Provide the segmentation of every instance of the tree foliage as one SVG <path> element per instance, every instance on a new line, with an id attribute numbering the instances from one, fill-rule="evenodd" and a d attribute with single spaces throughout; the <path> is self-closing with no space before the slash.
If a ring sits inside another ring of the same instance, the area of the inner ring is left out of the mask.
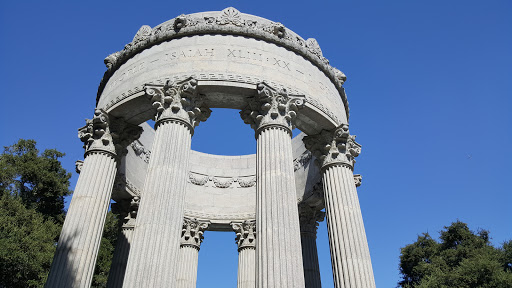
<path id="1" fill-rule="evenodd" d="M 55 250 L 55 240 L 59 234 L 61 229 L 61 225 L 56 223 L 51 219 L 45 220 L 42 214 L 32 209 L 27 209 L 20 199 L 16 198 L 9 194 L 0 195 L 0 287 L 42 287 L 45 282 Z"/>
<path id="2" fill-rule="evenodd" d="M 48 275 L 65 214 L 64 207 L 64 196 L 70 195 L 69 180 L 71 176 L 62 166 L 59 160 L 65 154 L 53 149 L 47 149 L 43 153 L 39 153 L 34 140 L 28 140 L 20 139 L 16 144 L 4 148 L 4 152 L 0 156 L 0 288 L 35 287 L 43 287 Z M 114 214 L 108 212 L 93 279 L 92 287 L 106 287 L 107 280 L 118 231 L 118 221 Z"/>
<path id="3" fill-rule="evenodd" d="M 33 209 L 40 213 L 46 218 L 52 218 L 59 223 L 63 222 L 64 210 L 64 196 L 68 195 L 72 192 L 69 189 L 71 173 L 67 173 L 59 161 L 65 154 L 54 149 L 46 149 L 43 153 L 39 154 L 35 141 L 21 139 L 12 146 L 4 147 L 4 152 L 0 156 L 0 192 L 4 193 L 8 193 L 20 198 L 26 208 Z"/>
<path id="4" fill-rule="evenodd" d="M 476 233 L 470 230 L 464 222 L 456 221 L 440 232 L 440 241 L 433 240 L 427 232 L 419 236 L 417 241 L 401 249 L 400 264 L 400 272 L 403 279 L 398 283 L 399 287 L 408 288 L 447 287 L 454 288 L 501 288 L 512 287 L 512 241 L 504 243 L 503 247 L 495 248 L 490 244 L 489 231 L 481 230 Z"/>

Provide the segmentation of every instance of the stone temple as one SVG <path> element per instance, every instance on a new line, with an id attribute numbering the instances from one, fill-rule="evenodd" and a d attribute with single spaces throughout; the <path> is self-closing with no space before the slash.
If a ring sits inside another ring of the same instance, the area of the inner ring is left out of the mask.
<path id="1" fill-rule="evenodd" d="M 198 255 L 205 230 L 235 232 L 238 252 L 238 287 L 279 288 L 321 287 L 316 242 L 317 224 L 325 218 L 327 222 L 334 287 L 375 287 L 371 261 L 356 188 L 361 183 L 361 176 L 353 174 L 355 159 L 362 149 L 348 129 L 349 109 L 344 87 L 345 75 L 328 63 L 315 39 L 304 39 L 280 23 L 242 13 L 232 7 L 221 11 L 181 15 L 155 27 L 142 26 L 128 45 L 105 59 L 107 69 L 99 86 L 94 114 L 78 132 L 85 149 L 84 160 L 76 163 L 80 174 L 61 234 L 46 287 L 90 287 L 108 207 L 113 198 L 112 209 L 124 219 L 108 281 L 108 287 L 196 287 Z M 254 128 L 257 147 L 256 155 L 231 156 L 213 155 L 191 151 L 191 140 L 196 126 L 210 116 L 212 108 L 240 109 L 240 120 Z M 293 128 L 301 129 L 302 133 L 292 139 Z M 154 129 L 145 123 L 151 119 L 155 121 Z"/>

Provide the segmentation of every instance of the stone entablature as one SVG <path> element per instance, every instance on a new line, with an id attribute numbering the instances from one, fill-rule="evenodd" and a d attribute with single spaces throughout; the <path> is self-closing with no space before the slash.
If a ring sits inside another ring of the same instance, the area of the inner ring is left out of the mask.
<path id="1" fill-rule="evenodd" d="M 321 49 L 316 39 L 312 38 L 305 40 L 282 24 L 252 15 L 241 13 L 232 6 L 221 11 L 196 13 L 187 15 L 181 15 L 152 28 L 147 25 L 143 25 L 136 34 L 131 43 L 127 44 L 123 50 L 113 53 L 104 59 L 107 69 L 99 87 L 97 101 L 98 102 L 107 84 L 114 72 L 128 60 L 144 50 L 161 43 L 186 36 L 212 34 L 237 35 L 258 39 L 284 47 L 300 55 L 318 67 L 335 85 L 346 109 L 347 119 L 349 114 L 348 103 L 344 88 L 342 86 L 346 79 L 344 73 L 330 65 L 328 60 L 323 55 Z M 249 51 L 232 51 L 233 55 L 237 53 L 239 58 L 252 57 L 261 57 L 261 54 Z M 175 51 L 170 57 L 189 57 L 188 51 Z M 276 63 L 281 67 L 288 67 L 290 63 L 283 60 L 276 59 Z M 204 54 L 214 53 L 207 48 L 203 50 L 191 51 L 195 53 Z M 138 67 L 133 69 L 142 69 Z"/>

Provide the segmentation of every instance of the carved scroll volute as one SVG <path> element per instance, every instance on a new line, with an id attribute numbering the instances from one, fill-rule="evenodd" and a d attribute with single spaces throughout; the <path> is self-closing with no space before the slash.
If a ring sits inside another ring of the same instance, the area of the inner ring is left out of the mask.
<path id="1" fill-rule="evenodd" d="M 247 220 L 240 223 L 234 222 L 236 223 L 231 223 L 231 225 L 236 234 L 235 240 L 238 245 L 238 251 L 248 248 L 255 249 L 256 235 L 256 224 L 254 220 Z"/>
<path id="2" fill-rule="evenodd" d="M 203 235 L 205 230 L 208 229 L 210 222 L 208 221 L 202 221 L 192 218 L 184 217 L 182 231 L 181 246 L 190 246 L 195 248 L 199 250 L 200 249 L 200 245 L 203 239 L 204 239 Z"/>
<path id="3" fill-rule="evenodd" d="M 212 111 L 204 105 L 203 96 L 197 93 L 197 80 L 192 77 L 180 82 L 176 82 L 169 81 L 163 86 L 149 85 L 145 85 L 146 94 L 150 99 L 156 111 L 155 124 L 156 129 L 161 122 L 174 120 L 184 122 L 193 132 L 193 128 L 198 125 L 202 121 L 206 121 Z"/>
<path id="4" fill-rule="evenodd" d="M 295 128 L 294 123 L 298 110 L 304 106 L 305 101 L 305 97 L 298 95 L 289 95 L 286 89 L 282 88 L 279 92 L 263 82 L 257 85 L 257 93 L 254 99 L 250 101 L 248 106 L 240 112 L 241 117 L 246 124 L 250 124 L 252 128 L 256 130 L 256 135 L 258 135 L 261 130 L 269 126 L 280 126 L 285 128 L 291 136 L 291 131 Z"/>
<path id="5" fill-rule="evenodd" d="M 316 135 L 306 136 L 303 140 L 307 149 L 310 150 L 317 159 L 317 164 L 323 169 L 331 165 L 346 165 L 353 169 L 355 162 L 355 158 L 361 153 L 361 145 L 355 141 L 355 135 L 350 135 L 348 127 L 348 124 L 344 124 L 333 131 L 326 131 L 324 130 L 320 133 Z"/>

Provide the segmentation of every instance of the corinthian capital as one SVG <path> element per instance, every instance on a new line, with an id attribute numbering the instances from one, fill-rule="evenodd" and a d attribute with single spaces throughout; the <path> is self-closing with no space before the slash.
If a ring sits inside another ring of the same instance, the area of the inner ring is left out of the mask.
<path id="1" fill-rule="evenodd" d="M 96 109 L 94 113 L 93 119 L 86 119 L 86 125 L 78 130 L 78 136 L 84 144 L 85 154 L 87 156 L 90 152 L 97 151 L 109 153 L 115 156 L 116 154 L 115 147 L 113 142 L 113 138 L 110 129 L 110 120 L 108 114 L 104 110 L 100 109 Z"/>
<path id="2" fill-rule="evenodd" d="M 241 223 L 231 223 L 231 225 L 236 234 L 236 242 L 238 245 L 238 249 L 239 251 L 246 248 L 250 248 L 255 249 L 256 231 L 256 224 L 254 220 L 248 220 Z"/>
<path id="3" fill-rule="evenodd" d="M 284 88 L 279 91 L 277 91 L 269 86 L 265 83 L 261 83 L 257 85 L 257 95 L 250 101 L 248 106 L 240 112 L 241 117 L 246 124 L 250 124 L 252 128 L 256 130 L 256 136 L 263 128 L 271 126 L 279 126 L 283 127 L 291 134 L 291 132 L 294 127 L 294 118 L 295 120 L 299 108 L 302 108 L 304 104 L 304 98 L 298 95 L 292 96 Z"/>
<path id="4" fill-rule="evenodd" d="M 184 217 L 183 222 L 182 234 L 181 241 L 181 246 L 190 246 L 195 248 L 199 250 L 200 249 L 200 245 L 202 241 L 204 232 L 209 226 L 210 222 L 204 221 L 200 221 L 194 218 Z"/>
<path id="5" fill-rule="evenodd" d="M 78 130 L 78 137 L 84 142 L 85 156 L 94 151 L 100 152 L 105 152 L 115 156 L 121 157 L 125 155 L 127 145 L 139 137 L 142 131 L 142 128 L 138 126 L 129 124 L 121 120 L 110 116 L 102 109 L 96 109 L 94 113 L 93 119 L 86 119 L 86 125 Z"/>
<path id="6" fill-rule="evenodd" d="M 186 124 L 192 132 L 194 127 L 198 125 L 202 121 L 206 121 L 212 111 L 204 105 L 202 96 L 197 93 L 197 80 L 192 77 L 180 82 L 173 82 L 169 80 L 164 86 L 150 85 L 145 85 L 146 93 L 151 100 L 153 106 L 156 110 L 156 121 L 155 128 L 164 121 L 177 120 Z"/>
<path id="7" fill-rule="evenodd" d="M 356 136 L 349 133 L 348 124 L 344 124 L 333 131 L 326 131 L 324 130 L 318 134 L 304 137 L 303 141 L 304 141 L 306 148 L 310 150 L 317 159 L 317 164 L 323 169 L 331 165 L 345 165 L 352 169 L 353 169 L 355 162 L 355 158 L 361 153 L 361 145 L 355 141 Z"/>
<path id="8" fill-rule="evenodd" d="M 315 209 L 310 206 L 306 204 L 300 204 L 299 207 L 299 211 L 300 231 L 303 236 L 316 237 L 317 230 L 319 223 L 323 221 L 325 216 L 325 212 Z"/>

